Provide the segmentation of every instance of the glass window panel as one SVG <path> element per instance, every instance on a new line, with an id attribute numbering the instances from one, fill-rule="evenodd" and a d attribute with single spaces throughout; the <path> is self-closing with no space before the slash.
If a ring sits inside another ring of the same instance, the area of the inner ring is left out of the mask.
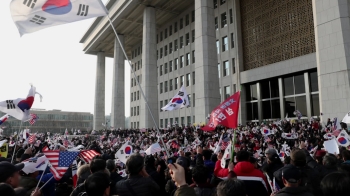
<path id="1" fill-rule="evenodd" d="M 252 120 L 252 104 L 251 103 L 247 103 L 246 105 L 247 115 L 247 120 Z"/>
<path id="2" fill-rule="evenodd" d="M 294 97 L 290 97 L 292 98 L 285 98 L 285 112 L 289 115 L 287 116 L 291 117 L 295 115 L 293 114 L 296 109 L 296 107 L 295 109 L 296 105 L 295 102 Z"/>
<path id="3" fill-rule="evenodd" d="M 303 116 L 307 116 L 307 111 L 306 100 L 306 96 L 297 96 L 299 97 L 295 97 L 296 102 L 297 106 L 296 109 L 300 111 Z"/>
<path id="4" fill-rule="evenodd" d="M 320 113 L 320 109 L 319 105 L 320 107 L 319 100 L 319 94 L 315 94 L 311 95 L 311 100 L 312 112 L 312 116 L 318 116 Z"/>
<path id="5" fill-rule="evenodd" d="M 270 119 L 271 117 L 271 105 L 270 100 L 266 101 L 263 101 L 262 104 L 262 109 L 263 109 L 262 113 L 263 115 L 263 119 Z"/>
<path id="6" fill-rule="evenodd" d="M 278 100 L 271 100 L 271 104 L 272 118 L 279 118 L 277 119 L 281 118 L 280 111 L 280 101 Z"/>
<path id="7" fill-rule="evenodd" d="M 305 85 L 304 74 L 300 74 L 302 75 L 298 75 L 294 77 L 295 90 L 295 94 L 300 94 L 305 93 Z"/>
<path id="8" fill-rule="evenodd" d="M 258 114 L 258 103 L 256 102 L 254 103 L 252 103 L 253 109 L 253 120 L 258 120 L 259 119 Z"/>
<path id="9" fill-rule="evenodd" d="M 317 92 L 318 90 L 318 81 L 317 72 L 311 72 L 310 75 L 310 88 L 311 92 Z"/>
<path id="10" fill-rule="evenodd" d="M 250 86 L 251 90 L 251 100 L 257 100 L 257 86 L 258 85 L 254 84 Z"/>
<path id="11" fill-rule="evenodd" d="M 270 86 L 271 98 L 279 97 L 279 91 L 278 80 L 277 78 L 275 79 L 271 79 L 270 82 Z"/>
<path id="12" fill-rule="evenodd" d="M 289 95 L 293 95 L 294 93 L 293 81 L 293 77 L 286 77 L 288 78 L 283 78 L 284 95 L 286 96 Z"/>
<path id="13" fill-rule="evenodd" d="M 262 99 L 265 99 L 270 98 L 270 92 L 269 81 L 263 81 L 259 84 L 261 84 L 261 93 Z"/>
<path id="14" fill-rule="evenodd" d="M 246 91 L 246 101 L 251 101 L 251 94 L 250 85 L 246 85 L 246 89 L 245 87 Z"/>

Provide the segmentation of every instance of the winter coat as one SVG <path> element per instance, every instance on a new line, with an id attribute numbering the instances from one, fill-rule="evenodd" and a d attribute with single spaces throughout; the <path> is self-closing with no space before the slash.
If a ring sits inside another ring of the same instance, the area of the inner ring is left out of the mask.
<path id="1" fill-rule="evenodd" d="M 313 194 L 307 191 L 308 190 L 304 187 L 285 187 L 279 191 L 275 196 L 313 196 Z"/>
<path id="2" fill-rule="evenodd" d="M 22 187 L 27 190 L 26 196 L 30 196 L 32 192 L 36 187 L 38 183 L 38 181 L 34 178 L 27 176 L 21 176 L 20 182 L 19 186 Z"/>
<path id="3" fill-rule="evenodd" d="M 138 196 L 153 196 L 158 195 L 160 188 L 156 182 L 151 179 L 153 178 L 148 177 L 144 177 L 140 175 L 132 175 L 134 176 L 129 176 L 129 178 L 128 179 L 119 181 L 116 186 L 117 191 L 117 195 L 129 196 L 133 196 L 133 195 L 130 191 L 127 185 L 127 183 L 129 183 L 131 188 L 136 194 Z"/>
<path id="4" fill-rule="evenodd" d="M 195 190 L 192 188 L 188 186 L 183 186 L 181 187 L 176 190 L 174 195 L 177 196 L 196 196 Z"/>

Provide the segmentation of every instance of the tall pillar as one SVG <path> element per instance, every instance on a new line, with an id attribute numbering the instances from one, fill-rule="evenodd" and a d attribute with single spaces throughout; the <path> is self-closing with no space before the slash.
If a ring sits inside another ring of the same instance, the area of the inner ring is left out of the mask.
<path id="1" fill-rule="evenodd" d="M 283 88 L 283 82 L 282 78 L 278 78 L 279 93 L 280 107 L 280 115 L 281 119 L 285 119 L 286 112 L 285 111 L 284 93 Z"/>
<path id="2" fill-rule="evenodd" d="M 195 58 L 196 56 L 195 70 L 196 82 L 196 86 L 195 90 L 196 98 L 195 96 L 196 107 L 195 114 L 197 122 L 206 122 L 206 118 L 207 114 L 211 112 L 220 102 L 219 84 L 217 63 L 218 63 L 216 47 L 215 48 L 216 40 L 216 36 L 214 20 L 215 16 L 214 15 L 213 0 L 195 0 L 195 16 L 196 20 L 195 27 Z"/>
<path id="3" fill-rule="evenodd" d="M 111 126 L 117 128 L 121 127 L 125 127 L 125 86 L 124 81 L 125 77 L 124 75 L 125 63 L 125 59 L 124 54 L 120 45 L 117 38 L 115 38 L 114 47 L 114 59 L 113 76 L 112 93 L 112 97 L 111 120 Z M 124 36 L 122 35 L 118 35 L 122 45 L 124 45 Z"/>
<path id="4" fill-rule="evenodd" d="M 143 15 L 143 28 L 142 51 L 142 77 L 141 86 L 144 93 L 149 106 L 153 115 L 157 124 L 158 120 L 158 93 L 157 78 L 158 80 L 157 71 L 157 66 L 156 45 L 157 47 L 156 38 L 156 12 L 154 7 L 145 7 Z M 150 113 L 149 112 L 146 103 L 143 98 L 141 98 L 140 105 L 140 128 L 151 128 L 155 126 Z"/>
<path id="5" fill-rule="evenodd" d="M 261 83 L 259 82 L 257 82 L 256 88 L 257 86 L 257 91 L 258 107 L 258 118 L 260 123 L 262 122 L 263 118 L 263 113 L 262 100 L 262 96 L 261 92 L 262 94 Z"/>
<path id="6" fill-rule="evenodd" d="M 102 123 L 105 123 L 105 53 L 103 52 L 98 52 L 97 55 L 96 77 L 95 84 L 95 93 L 94 108 L 93 125 L 93 129 L 95 130 L 99 130 L 103 129 Z"/>
<path id="7" fill-rule="evenodd" d="M 311 118 L 311 97 L 310 90 L 309 75 L 306 71 L 304 74 L 305 87 L 306 99 L 307 114 L 306 114 L 309 119 Z"/>
<path id="8" fill-rule="evenodd" d="M 350 13 L 350 0 L 337 0 L 325 1 L 313 0 L 313 14 L 315 34 L 316 52 L 317 67 L 319 91 L 320 103 L 320 111 L 323 115 L 321 120 L 325 123 L 327 119 L 337 117 L 341 119 L 349 112 L 350 108 L 350 35 Z"/>

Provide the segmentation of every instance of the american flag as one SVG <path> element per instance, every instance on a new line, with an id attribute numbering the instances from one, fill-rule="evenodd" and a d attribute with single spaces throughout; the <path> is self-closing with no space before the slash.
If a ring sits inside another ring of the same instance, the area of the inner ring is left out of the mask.
<path id="1" fill-rule="evenodd" d="M 78 150 L 77 152 L 73 151 L 43 151 L 44 155 L 45 154 L 49 161 L 51 165 L 50 170 L 54 177 L 57 181 L 61 179 L 66 172 L 69 167 L 73 162 L 78 155 L 79 154 Z"/>
<path id="2" fill-rule="evenodd" d="M 79 157 L 85 161 L 86 163 L 90 163 L 93 158 L 97 155 L 101 155 L 99 153 L 94 150 L 84 150 L 80 152 Z"/>
<path id="3" fill-rule="evenodd" d="M 36 120 L 40 118 L 35 114 L 30 114 L 30 118 L 31 117 L 29 121 L 29 122 L 32 126 L 36 121 Z"/>
<path id="4" fill-rule="evenodd" d="M 36 141 L 36 134 L 31 134 L 28 139 L 28 143 L 30 144 L 34 144 Z"/>
<path id="5" fill-rule="evenodd" d="M 229 143 L 230 142 L 226 142 L 222 141 L 221 148 L 221 150 L 225 150 L 227 147 Z"/>

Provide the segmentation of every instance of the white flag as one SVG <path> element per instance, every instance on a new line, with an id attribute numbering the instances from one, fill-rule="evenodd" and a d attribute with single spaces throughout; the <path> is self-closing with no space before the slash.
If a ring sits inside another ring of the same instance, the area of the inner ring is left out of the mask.
<path id="1" fill-rule="evenodd" d="M 118 158 L 121 162 L 125 164 L 127 159 L 133 154 L 133 148 L 130 142 L 126 142 L 126 144 L 125 142 L 117 152 L 115 155 L 115 158 Z"/>
<path id="2" fill-rule="evenodd" d="M 346 131 L 344 130 L 342 130 L 339 134 L 337 138 L 336 139 L 339 146 L 343 146 L 346 147 L 350 145 L 350 138 Z"/>
<path id="3" fill-rule="evenodd" d="M 21 98 L 10 100 L 1 101 L 0 104 L 0 111 L 4 112 L 13 117 L 24 122 L 30 120 L 31 116 L 30 115 L 30 110 L 34 101 L 35 95 L 35 94 L 39 94 L 41 99 L 42 97 L 40 94 L 36 92 L 36 88 L 32 85 L 26 98 Z"/>
<path id="4" fill-rule="evenodd" d="M 184 86 L 182 86 L 176 95 L 171 99 L 167 105 L 162 108 L 160 108 L 164 111 L 171 111 L 175 110 L 189 106 L 190 106 L 189 99 L 188 101 L 188 96 L 186 92 L 186 90 Z"/>
<path id="5" fill-rule="evenodd" d="M 47 164 L 48 164 L 48 160 L 46 156 L 44 155 L 45 156 L 37 157 L 33 157 L 28 159 L 24 161 L 23 162 L 25 166 L 23 166 L 25 167 L 21 170 L 27 174 L 32 173 L 34 173 L 36 171 L 42 171 L 46 170 Z"/>
<path id="6" fill-rule="evenodd" d="M 148 155 L 155 154 L 156 152 L 160 152 L 162 150 L 158 142 L 153 144 L 144 152 Z"/>
<path id="7" fill-rule="evenodd" d="M 54 26 L 73 22 L 95 17 L 107 15 L 108 13 L 103 3 L 99 0 L 33 0 L 12 0 L 10 7 L 12 17 L 19 31 L 20 35 L 37 31 L 45 28 Z"/>
<path id="8" fill-rule="evenodd" d="M 224 168 L 225 168 L 226 160 L 231 158 L 231 146 L 230 148 L 231 144 L 231 141 L 229 141 L 227 146 L 228 146 L 225 150 L 224 154 L 221 160 L 221 167 Z"/>

